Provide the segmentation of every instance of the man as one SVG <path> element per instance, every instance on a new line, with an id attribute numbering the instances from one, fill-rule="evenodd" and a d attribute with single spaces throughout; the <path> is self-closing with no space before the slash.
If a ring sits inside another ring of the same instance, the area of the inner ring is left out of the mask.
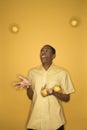
<path id="1" fill-rule="evenodd" d="M 54 59 L 56 55 L 56 51 L 53 47 L 49 45 L 44 45 L 46 46 L 43 46 L 40 52 L 41 66 L 34 68 L 31 69 L 28 74 L 28 77 L 26 78 L 22 76 L 20 76 L 18 77 L 22 80 L 14 85 L 18 86 L 16 87 L 26 87 L 27 89 L 27 94 L 28 96 L 32 101 L 30 112 L 29 121 L 27 125 L 27 129 L 30 130 L 64 130 L 65 119 L 64 117 L 63 110 L 61 105 L 61 101 L 63 101 L 68 102 L 70 99 L 70 93 L 74 92 L 74 89 L 71 82 L 70 77 L 67 71 L 61 68 L 54 65 L 53 63 L 53 59 Z M 58 89 L 58 87 L 60 87 L 59 91 L 57 91 Z M 56 89 L 53 88 L 56 86 Z"/>

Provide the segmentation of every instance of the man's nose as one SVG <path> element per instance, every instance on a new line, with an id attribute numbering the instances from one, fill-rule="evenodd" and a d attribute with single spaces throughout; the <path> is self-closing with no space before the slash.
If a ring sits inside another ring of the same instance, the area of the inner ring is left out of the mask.
<path id="1" fill-rule="evenodd" d="M 42 54 L 45 54 L 46 53 L 44 49 L 42 52 Z"/>

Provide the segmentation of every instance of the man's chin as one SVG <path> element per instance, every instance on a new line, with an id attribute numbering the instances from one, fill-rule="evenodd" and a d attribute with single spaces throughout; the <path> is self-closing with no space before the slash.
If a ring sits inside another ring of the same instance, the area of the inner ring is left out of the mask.
<path id="1" fill-rule="evenodd" d="M 41 64 L 45 64 L 46 62 L 46 60 L 44 59 L 40 61 L 43 63 Z"/>

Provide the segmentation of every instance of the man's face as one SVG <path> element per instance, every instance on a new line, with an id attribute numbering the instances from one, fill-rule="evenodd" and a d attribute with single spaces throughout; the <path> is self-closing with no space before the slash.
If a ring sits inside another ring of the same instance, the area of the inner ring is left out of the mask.
<path id="1" fill-rule="evenodd" d="M 40 53 L 40 57 L 42 64 L 48 63 L 47 64 L 53 63 L 52 62 L 53 58 L 54 60 L 55 54 L 53 54 L 52 50 L 49 46 L 45 46 L 41 49 Z"/>

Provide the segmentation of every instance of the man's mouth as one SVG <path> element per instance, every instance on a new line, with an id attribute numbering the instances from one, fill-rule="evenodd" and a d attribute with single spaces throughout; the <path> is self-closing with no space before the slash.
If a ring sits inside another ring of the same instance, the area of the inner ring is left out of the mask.
<path id="1" fill-rule="evenodd" d="M 47 59 L 46 55 L 42 55 L 41 58 L 44 62 L 45 59 L 46 61 Z"/>
<path id="2" fill-rule="evenodd" d="M 46 58 L 46 56 L 44 55 L 40 56 L 43 58 Z"/>

